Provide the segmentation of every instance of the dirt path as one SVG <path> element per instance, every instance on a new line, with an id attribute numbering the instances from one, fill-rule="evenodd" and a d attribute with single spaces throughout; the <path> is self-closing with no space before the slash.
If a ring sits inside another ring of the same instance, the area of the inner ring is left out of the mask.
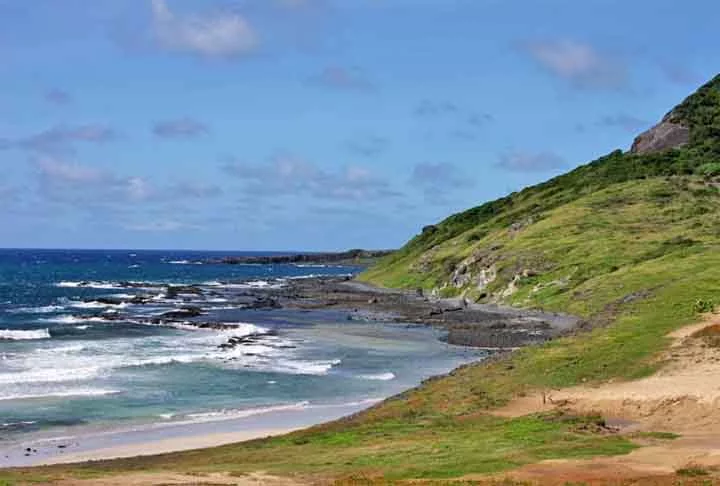
<path id="1" fill-rule="evenodd" d="M 219 486 L 223 485 L 234 486 L 299 486 L 303 484 L 287 478 L 281 478 L 260 473 L 256 473 L 240 476 L 229 475 L 224 473 L 202 474 L 193 475 L 187 474 L 159 473 L 139 473 L 135 474 L 127 474 L 120 476 L 81 480 L 74 479 L 56 483 L 65 486 L 154 486 L 158 485 L 169 486 Z"/>
<path id="2" fill-rule="evenodd" d="M 553 391 L 519 398 L 495 413 L 504 417 L 516 417 L 560 408 L 575 413 L 599 412 L 612 423 L 620 426 L 622 433 L 670 432 L 681 436 L 674 440 L 656 440 L 626 456 L 577 461 L 548 461 L 524 467 L 510 474 L 513 478 L 552 484 L 570 481 L 600 482 L 619 481 L 631 478 L 673 476 L 677 470 L 689 467 L 695 467 L 709 473 L 720 470 L 720 346 L 720 315 L 713 315 L 700 324 L 687 327 L 670 335 L 674 343 L 663 358 L 666 364 L 661 371 L 650 377 L 633 382 L 609 383 L 594 387 L 585 386 Z M 709 338 L 699 337 L 698 333 L 710 334 Z"/>

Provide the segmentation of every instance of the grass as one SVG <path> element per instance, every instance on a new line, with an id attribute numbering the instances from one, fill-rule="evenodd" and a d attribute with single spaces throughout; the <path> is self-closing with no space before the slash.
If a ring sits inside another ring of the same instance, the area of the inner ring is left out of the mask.
<path id="1" fill-rule="evenodd" d="M 705 468 L 698 466 L 694 465 L 690 465 L 683 468 L 678 469 L 675 473 L 679 476 L 688 477 L 696 477 L 709 476 L 710 472 Z"/>
<path id="2" fill-rule="evenodd" d="M 637 432 L 632 435 L 633 438 L 647 439 L 662 440 L 675 440 L 680 438 L 681 436 L 677 434 L 668 432 Z"/>
<path id="3" fill-rule="evenodd" d="M 555 458 L 581 458 L 628 453 L 636 447 L 624 438 L 612 435 L 597 435 L 586 431 L 598 422 L 598 417 L 575 417 L 551 415 L 526 417 L 513 420 L 504 420 L 487 415 L 459 416 L 437 413 L 432 416 L 427 415 L 395 420 L 358 418 L 276 438 L 196 452 L 188 452 L 155 457 L 96 463 L 79 466 L 61 466 L 17 472 L 0 472 L 0 479 L 23 481 L 50 481 L 65 477 L 93 477 L 121 472 L 171 470 L 177 472 L 204 472 L 225 471 L 237 474 L 261 470 L 274 474 L 294 474 L 314 476 L 340 476 L 354 474 L 380 475 L 385 481 L 415 478 L 442 479 L 481 473 L 494 473 L 541 460 Z"/>

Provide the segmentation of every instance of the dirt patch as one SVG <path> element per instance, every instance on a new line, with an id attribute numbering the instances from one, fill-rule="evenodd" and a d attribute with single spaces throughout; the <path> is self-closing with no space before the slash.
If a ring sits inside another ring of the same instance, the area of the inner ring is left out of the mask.
<path id="1" fill-rule="evenodd" d="M 222 486 L 226 485 L 241 486 L 300 486 L 304 484 L 291 479 L 267 475 L 263 473 L 256 473 L 240 476 L 224 473 L 202 474 L 143 473 L 123 474 L 124 475 L 81 480 L 77 479 L 70 479 L 56 483 L 65 486 L 198 486 Z"/>
<path id="2" fill-rule="evenodd" d="M 702 323 L 684 328 L 669 335 L 675 342 L 661 359 L 666 363 L 661 371 L 651 377 L 631 382 L 607 383 L 595 387 L 585 386 L 534 394 L 517 398 L 494 414 L 504 417 L 517 417 L 559 409 L 571 413 L 599 413 L 613 423 L 620 424 L 622 433 L 647 432 L 672 432 L 680 436 L 677 440 L 657 441 L 626 456 L 578 461 L 548 461 L 524 467 L 512 473 L 513 478 L 550 484 L 568 482 L 605 483 L 630 479 L 674 476 L 677 471 L 701 471 L 707 475 L 706 479 L 720 480 L 716 471 L 720 470 L 720 347 L 712 345 L 720 336 L 720 315 L 713 315 Z"/>

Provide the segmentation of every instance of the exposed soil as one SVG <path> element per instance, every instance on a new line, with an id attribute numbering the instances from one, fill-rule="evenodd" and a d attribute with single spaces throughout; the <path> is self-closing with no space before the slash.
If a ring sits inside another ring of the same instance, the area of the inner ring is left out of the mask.
<path id="1" fill-rule="evenodd" d="M 93 479 L 74 479 L 56 483 L 65 486 L 157 486 L 218 486 L 222 485 L 243 486 L 298 486 L 302 484 L 291 479 L 272 476 L 261 473 L 256 473 L 240 476 L 231 475 L 226 473 L 202 474 L 193 475 L 189 474 L 157 473 L 136 473 Z"/>
<path id="2" fill-rule="evenodd" d="M 701 472 L 703 478 L 713 484 L 720 481 L 720 363 L 720 348 L 712 344 L 720 328 L 720 315 L 713 315 L 701 324 L 687 327 L 670 335 L 674 343 L 662 359 L 666 364 L 660 372 L 647 378 L 630 382 L 608 383 L 595 387 L 586 386 L 552 391 L 518 398 L 495 413 L 504 417 L 517 417 L 559 408 L 574 413 L 599 413 L 621 427 L 621 432 L 639 437 L 648 437 L 648 433 L 666 432 L 680 435 L 675 440 L 651 440 L 649 444 L 625 456 L 577 461 L 549 461 L 524 467 L 510 474 L 512 478 L 551 484 L 578 481 L 603 483 L 628 479 L 672 477 L 678 471 Z"/>

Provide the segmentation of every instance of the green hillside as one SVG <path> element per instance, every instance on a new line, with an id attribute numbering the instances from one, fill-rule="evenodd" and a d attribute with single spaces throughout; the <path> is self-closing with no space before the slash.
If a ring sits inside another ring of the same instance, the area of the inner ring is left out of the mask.
<path id="1" fill-rule="evenodd" d="M 386 259 L 362 276 L 363 280 L 390 287 L 422 287 L 446 295 L 465 295 L 477 301 L 502 301 L 525 306 L 554 306 L 559 294 L 568 294 L 591 279 L 654 259 L 684 247 L 712 244 L 713 201 L 717 191 L 713 179 L 720 174 L 720 79 L 719 75 L 669 113 L 664 120 L 689 128 L 689 143 L 679 148 L 643 154 L 617 151 L 549 181 L 452 216 L 436 225 L 427 227 L 401 250 Z M 634 216 L 643 221 L 645 212 L 650 217 L 645 228 L 628 227 L 625 218 Z M 671 237 L 684 235 L 688 230 L 697 237 L 697 243 L 674 241 Z M 687 209 L 699 214 L 686 214 Z"/>
<path id="2" fill-rule="evenodd" d="M 720 75 L 671 111 L 658 128 L 640 138 L 633 153 L 616 152 L 555 179 L 450 217 L 431 227 L 362 275 L 361 279 L 385 286 L 429 289 L 445 295 L 463 295 L 472 300 L 567 312 L 584 317 L 586 331 L 537 346 L 524 348 L 507 357 L 462 368 L 350 418 L 282 437 L 213 449 L 146 458 L 0 473 L 0 483 L 111 475 L 137 471 L 228 472 L 239 475 L 253 470 L 325 480 L 343 478 L 347 484 L 368 484 L 390 480 L 458 478 L 470 474 L 496 473 L 545 459 L 624 454 L 636 447 L 631 438 L 605 433 L 599 417 L 572 417 L 556 414 L 504 419 L 486 413 L 517 396 L 536 390 L 644 376 L 661 367 L 658 357 L 668 344 L 666 333 L 695 321 L 720 298 Z"/>

